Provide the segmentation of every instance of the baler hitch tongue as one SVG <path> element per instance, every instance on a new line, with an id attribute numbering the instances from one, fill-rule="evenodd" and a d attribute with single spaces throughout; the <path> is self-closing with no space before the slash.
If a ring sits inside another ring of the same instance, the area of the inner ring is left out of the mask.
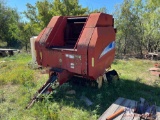
<path id="1" fill-rule="evenodd" d="M 57 76 L 53 75 L 46 81 L 46 82 L 36 93 L 32 99 L 30 101 L 26 107 L 26 109 L 28 109 L 39 99 L 42 94 L 47 93 L 45 94 L 50 94 L 53 89 L 52 86 L 53 85 L 57 82 Z"/>

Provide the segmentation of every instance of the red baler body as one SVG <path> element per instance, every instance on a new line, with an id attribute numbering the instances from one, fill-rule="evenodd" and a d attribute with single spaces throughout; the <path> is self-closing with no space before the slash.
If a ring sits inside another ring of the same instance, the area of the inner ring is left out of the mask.
<path id="1" fill-rule="evenodd" d="M 59 80 L 60 84 L 65 82 L 69 76 L 78 75 L 95 81 L 98 77 L 104 75 L 105 69 L 110 67 L 114 59 L 115 53 L 115 39 L 114 20 L 112 16 L 107 14 L 101 13 L 93 13 L 86 17 L 75 17 L 61 16 L 57 16 L 53 17 L 47 27 L 43 29 L 37 38 L 35 45 L 37 63 L 44 67 L 49 67 L 59 74 Z"/>

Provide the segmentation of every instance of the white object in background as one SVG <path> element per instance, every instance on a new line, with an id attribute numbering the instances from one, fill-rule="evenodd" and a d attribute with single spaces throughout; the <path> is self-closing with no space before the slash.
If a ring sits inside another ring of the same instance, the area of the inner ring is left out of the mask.
<path id="1" fill-rule="evenodd" d="M 34 36 L 30 38 L 31 50 L 32 58 L 32 62 L 35 63 L 36 63 L 36 53 L 35 46 L 35 42 L 37 38 L 37 36 Z"/>

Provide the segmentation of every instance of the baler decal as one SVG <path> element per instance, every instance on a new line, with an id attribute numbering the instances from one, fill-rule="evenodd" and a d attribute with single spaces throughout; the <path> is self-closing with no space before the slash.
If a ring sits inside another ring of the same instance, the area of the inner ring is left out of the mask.
<path id="1" fill-rule="evenodd" d="M 74 69 L 74 63 L 70 63 L 70 68 Z"/>
<path id="2" fill-rule="evenodd" d="M 92 67 L 94 67 L 94 58 L 92 58 Z"/>
<path id="3" fill-rule="evenodd" d="M 75 55 L 70 54 L 66 54 L 65 56 L 71 59 L 74 59 Z"/>
<path id="4" fill-rule="evenodd" d="M 115 48 L 115 41 L 112 42 L 106 47 L 104 49 L 99 58 L 99 59 L 103 56 L 110 51 Z"/>
<path id="5" fill-rule="evenodd" d="M 38 53 L 40 54 L 40 58 L 42 61 L 42 52 Z"/>

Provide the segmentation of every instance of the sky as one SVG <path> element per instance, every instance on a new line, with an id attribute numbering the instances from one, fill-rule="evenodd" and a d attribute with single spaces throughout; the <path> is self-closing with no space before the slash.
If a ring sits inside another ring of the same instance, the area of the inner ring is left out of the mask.
<path id="1" fill-rule="evenodd" d="M 108 13 L 112 13 L 114 9 L 114 6 L 117 4 L 119 4 L 123 2 L 123 0 L 79 0 L 80 5 L 82 5 L 84 7 L 88 7 L 92 10 L 93 9 L 101 8 L 102 7 L 106 7 L 108 11 Z M 22 12 L 26 10 L 26 4 L 29 3 L 33 5 L 35 5 L 35 3 L 39 0 L 5 0 L 7 4 L 8 5 L 13 8 L 17 8 L 19 12 Z"/>
<path id="2" fill-rule="evenodd" d="M 106 7 L 108 12 L 108 13 L 112 14 L 114 10 L 114 6 L 118 4 L 120 4 L 124 1 L 122 0 L 79 0 L 80 5 L 82 5 L 82 7 L 89 7 L 89 9 L 94 10 L 92 9 L 97 9 L 102 7 Z M 5 0 L 7 3 L 7 5 L 13 8 L 17 8 L 18 12 L 22 12 L 26 10 L 26 4 L 29 3 L 33 5 L 35 5 L 35 3 L 39 0 Z"/>

